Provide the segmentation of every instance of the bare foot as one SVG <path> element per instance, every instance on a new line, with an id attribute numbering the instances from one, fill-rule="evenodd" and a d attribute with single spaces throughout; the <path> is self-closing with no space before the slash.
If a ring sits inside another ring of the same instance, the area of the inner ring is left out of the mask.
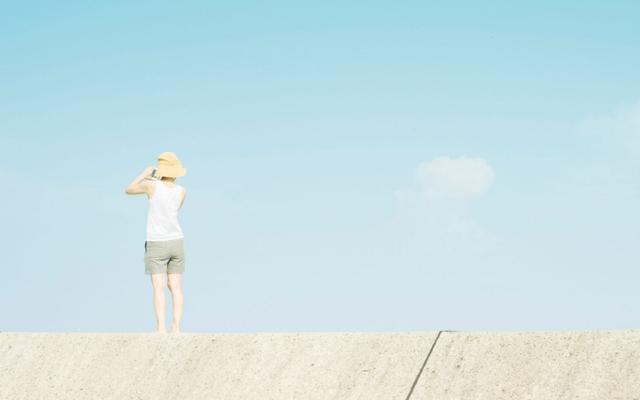
<path id="1" fill-rule="evenodd" d="M 171 331 L 171 333 L 180 333 L 180 331 L 179 327 L 175 326 L 172 326 Z"/>
<path id="2" fill-rule="evenodd" d="M 154 333 L 167 333 L 167 332 L 166 328 L 159 328 L 155 330 Z"/>

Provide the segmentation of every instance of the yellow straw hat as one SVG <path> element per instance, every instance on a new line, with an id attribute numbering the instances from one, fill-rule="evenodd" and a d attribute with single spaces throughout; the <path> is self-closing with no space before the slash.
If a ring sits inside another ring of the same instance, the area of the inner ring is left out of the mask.
<path id="1" fill-rule="evenodd" d="M 182 165 L 175 153 L 171 152 L 162 152 L 158 157 L 157 168 L 156 175 L 160 177 L 178 177 L 186 175 L 186 169 Z"/>

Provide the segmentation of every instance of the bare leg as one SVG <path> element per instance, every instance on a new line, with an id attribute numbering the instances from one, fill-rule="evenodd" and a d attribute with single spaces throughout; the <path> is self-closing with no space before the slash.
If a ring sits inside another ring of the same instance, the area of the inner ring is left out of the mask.
<path id="1" fill-rule="evenodd" d="M 156 274 L 151 274 L 151 278 L 153 287 L 153 299 L 157 324 L 156 332 L 161 333 L 166 333 L 165 318 L 165 296 L 164 291 L 165 287 L 165 274 L 161 273 Z"/>
<path id="2" fill-rule="evenodd" d="M 184 299 L 181 281 L 182 274 L 178 273 L 169 273 L 168 276 L 168 287 L 172 294 L 173 306 L 173 320 L 171 330 L 171 332 L 176 333 L 180 333 L 180 325 L 182 317 Z"/>

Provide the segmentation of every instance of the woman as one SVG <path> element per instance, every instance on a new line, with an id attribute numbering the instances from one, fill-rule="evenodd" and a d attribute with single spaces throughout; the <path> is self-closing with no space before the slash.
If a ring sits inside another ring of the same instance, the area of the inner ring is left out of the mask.
<path id="1" fill-rule="evenodd" d="M 186 171 L 175 154 L 171 152 L 165 152 L 159 155 L 156 169 L 150 166 L 127 186 L 125 193 L 130 194 L 146 194 L 149 199 L 147 222 L 144 260 L 145 264 L 145 273 L 150 275 L 153 288 L 153 300 L 157 325 L 156 333 L 166 333 L 165 320 L 165 274 L 168 278 L 168 287 L 172 295 L 173 305 L 173 319 L 171 329 L 171 333 L 179 333 L 183 306 L 183 297 L 181 277 L 185 267 L 184 248 L 184 236 L 177 218 L 178 210 L 182 207 L 186 194 L 186 189 L 176 183 L 176 178 L 186 175 Z"/>

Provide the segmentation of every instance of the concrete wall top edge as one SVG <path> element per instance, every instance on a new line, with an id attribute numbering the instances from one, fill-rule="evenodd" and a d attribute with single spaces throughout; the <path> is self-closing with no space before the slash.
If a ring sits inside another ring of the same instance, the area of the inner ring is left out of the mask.
<path id="1" fill-rule="evenodd" d="M 411 335 L 436 334 L 440 331 L 433 331 L 295 331 L 233 332 L 183 332 L 179 334 L 159 334 L 151 332 L 74 332 L 52 331 L 0 331 L 0 335 L 137 335 L 141 336 L 145 335 L 154 336 L 194 336 L 217 335 L 244 335 L 248 336 L 255 335 Z M 590 334 L 640 333 L 640 328 L 635 329 L 588 330 L 539 330 L 517 331 L 497 331 L 486 330 L 482 331 L 466 330 L 442 330 L 442 334 L 483 335 L 545 335 Z"/>
<path id="2" fill-rule="evenodd" d="M 304 331 L 296 332 L 222 332 L 183 332 L 179 334 L 170 334 L 172 333 L 161 334 L 150 332 L 55 332 L 57 331 L 43 332 L 15 331 L 0 331 L 0 335 L 80 335 L 120 335 L 143 336 L 173 337 L 225 335 L 242 336 L 269 335 L 373 335 L 414 335 L 437 334 L 439 331 L 413 331 L 371 332 L 365 331 L 361 332 L 341 331 L 320 331 L 308 332 Z"/>

